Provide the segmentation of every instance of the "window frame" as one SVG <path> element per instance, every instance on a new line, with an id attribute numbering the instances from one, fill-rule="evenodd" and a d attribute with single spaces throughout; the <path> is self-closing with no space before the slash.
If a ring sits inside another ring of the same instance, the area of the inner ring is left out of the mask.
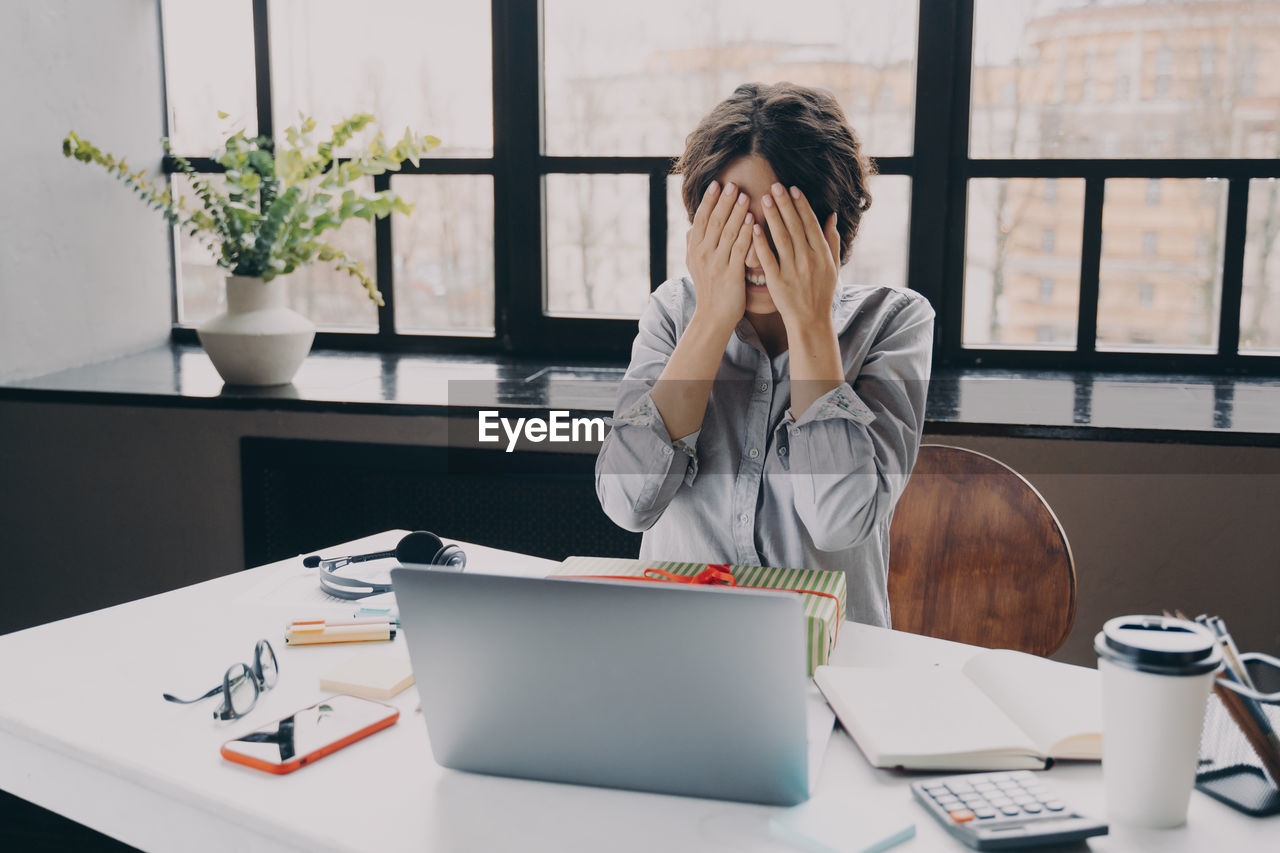
<path id="1" fill-rule="evenodd" d="M 969 149 L 974 11 L 975 0 L 919 0 L 912 155 L 875 158 L 879 173 L 911 178 L 907 286 L 928 298 L 935 308 L 934 367 L 1218 373 L 1280 375 L 1280 356 L 1240 354 L 1240 318 L 1249 182 L 1256 178 L 1280 178 L 1280 159 L 1030 159 L 972 158 Z M 377 332 L 319 332 L 317 347 L 395 352 L 433 352 L 625 360 L 635 333 L 636 320 L 548 316 L 544 311 L 546 274 L 544 176 L 551 174 L 634 174 L 648 176 L 650 289 L 667 279 L 667 183 L 674 157 L 616 156 L 548 156 L 542 152 L 542 0 L 491 0 L 493 52 L 493 155 L 479 158 L 423 158 L 418 167 L 406 162 L 397 175 L 490 175 L 494 193 L 494 336 L 422 334 L 396 331 L 391 221 L 375 221 L 375 279 L 387 304 L 379 309 Z M 1097 350 L 1096 335 L 1105 181 L 1120 178 L 1213 178 L 1228 181 L 1224 243 L 1220 260 L 1221 291 L 1217 352 L 1182 353 Z M 1074 350 L 962 345 L 966 223 L 969 180 L 984 178 L 1074 178 L 1085 180 L 1077 335 Z M 258 133 L 269 137 L 273 130 L 268 0 L 252 0 Z M 175 249 L 173 339 L 194 344 L 194 328 L 179 324 Z M 216 173 L 222 169 L 208 157 L 190 157 L 198 172 Z M 390 189 L 391 174 L 374 177 L 375 190 Z M 177 171 L 173 160 L 164 158 L 165 172 Z"/>

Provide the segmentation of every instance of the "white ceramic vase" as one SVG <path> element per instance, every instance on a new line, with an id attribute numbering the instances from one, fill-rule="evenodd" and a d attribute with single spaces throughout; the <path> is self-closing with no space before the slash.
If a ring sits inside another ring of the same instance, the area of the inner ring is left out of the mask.
<path id="1" fill-rule="evenodd" d="M 220 375 L 230 385 L 265 386 L 288 384 L 311 348 L 316 328 L 309 319 L 287 307 L 285 282 L 281 277 L 265 283 L 261 278 L 230 275 L 226 277 L 226 310 L 200 325 L 196 330 L 199 340 Z"/>

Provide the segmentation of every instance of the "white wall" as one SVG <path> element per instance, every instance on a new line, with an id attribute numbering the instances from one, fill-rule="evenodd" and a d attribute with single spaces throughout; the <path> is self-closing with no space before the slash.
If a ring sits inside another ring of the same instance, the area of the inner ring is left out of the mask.
<path id="1" fill-rule="evenodd" d="M 162 87 L 157 0 L 7 0 L 0 30 L 0 155 L 4 176 L 0 199 L 0 380 L 23 378 L 137 351 L 165 341 L 171 324 L 169 235 L 162 219 L 104 170 L 63 158 L 59 143 L 70 129 L 135 166 L 159 165 L 163 132 Z"/>

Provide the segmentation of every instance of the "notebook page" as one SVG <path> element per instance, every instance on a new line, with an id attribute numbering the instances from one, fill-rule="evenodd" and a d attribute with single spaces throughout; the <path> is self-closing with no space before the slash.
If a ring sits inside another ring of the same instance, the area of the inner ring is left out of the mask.
<path id="1" fill-rule="evenodd" d="M 1021 729 L 959 670 L 941 667 L 893 669 L 820 666 L 814 676 L 840 720 L 873 765 L 927 768 L 1009 766 L 980 760 L 957 761 L 968 756 L 1035 756 L 1041 754 Z M 1018 766 L 1037 767 L 1043 764 L 1030 759 Z"/>
<path id="2" fill-rule="evenodd" d="M 1102 726 L 1101 683 L 1097 670 L 1053 661 L 1029 654 L 1008 650 L 985 650 L 971 656 L 962 671 L 1020 726 L 1044 754 L 1058 758 L 1100 759 Z"/>

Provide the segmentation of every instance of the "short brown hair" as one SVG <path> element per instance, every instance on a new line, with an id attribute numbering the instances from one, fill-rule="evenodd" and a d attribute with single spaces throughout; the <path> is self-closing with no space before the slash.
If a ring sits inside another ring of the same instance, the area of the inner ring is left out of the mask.
<path id="1" fill-rule="evenodd" d="M 682 197 L 691 222 L 708 184 L 734 160 L 754 153 L 767 161 L 783 186 L 796 186 L 804 193 L 821 224 L 835 210 L 840 238 L 841 265 L 846 263 L 863 214 L 869 209 L 873 200 L 866 184 L 876 167 L 863 153 L 861 144 L 835 98 L 829 92 L 786 82 L 774 84 L 750 83 L 739 86 L 731 96 L 716 106 L 686 139 L 686 150 L 673 169 L 684 176 Z"/>

